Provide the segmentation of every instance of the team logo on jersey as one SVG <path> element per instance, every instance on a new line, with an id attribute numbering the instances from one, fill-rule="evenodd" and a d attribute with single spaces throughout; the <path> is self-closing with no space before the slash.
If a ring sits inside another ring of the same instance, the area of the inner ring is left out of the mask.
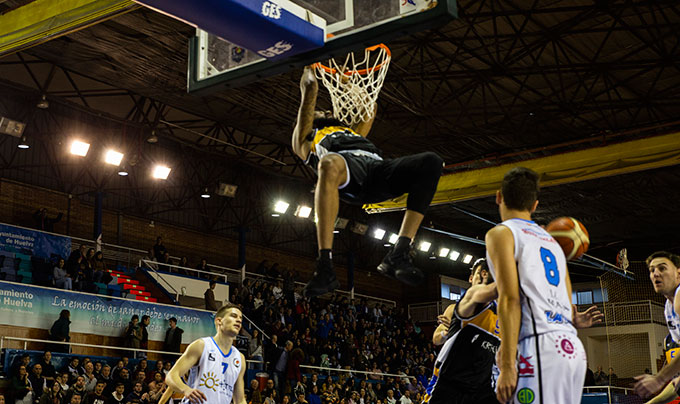
<path id="1" fill-rule="evenodd" d="M 203 374 L 200 379 L 199 386 L 205 387 L 212 390 L 216 392 L 217 391 L 217 387 L 219 383 L 216 375 L 212 372 L 208 372 L 207 374 Z"/>
<path id="2" fill-rule="evenodd" d="M 523 357 L 521 354 L 519 357 L 519 365 L 518 363 L 519 372 L 518 377 L 534 377 L 534 367 L 530 360 L 533 357 Z"/>
<path id="3" fill-rule="evenodd" d="M 520 404 L 531 404 L 535 400 L 535 396 L 534 391 L 528 388 L 521 388 L 517 393 L 517 398 Z"/>
<path id="4" fill-rule="evenodd" d="M 575 348 L 572 342 L 568 337 L 564 335 L 560 335 L 555 341 L 555 347 L 560 355 L 569 359 L 575 359 L 576 357 Z"/>
<path id="5" fill-rule="evenodd" d="M 213 353 L 211 352 L 209 352 L 208 355 L 208 360 L 211 361 L 215 361 L 216 359 Z"/>
<path id="6" fill-rule="evenodd" d="M 552 311 L 550 310 L 545 310 L 546 319 L 548 323 L 553 324 L 564 324 L 569 323 L 569 320 L 562 315 L 561 313 Z"/>
<path id="7" fill-rule="evenodd" d="M 236 357 L 235 357 L 232 362 L 235 367 L 240 367 L 240 358 Z"/>

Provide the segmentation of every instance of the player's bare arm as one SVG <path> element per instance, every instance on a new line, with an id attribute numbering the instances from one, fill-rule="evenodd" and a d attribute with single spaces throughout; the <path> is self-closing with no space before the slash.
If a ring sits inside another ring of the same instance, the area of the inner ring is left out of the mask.
<path id="1" fill-rule="evenodd" d="M 240 373 L 234 387 L 233 400 L 233 404 L 247 404 L 246 399 L 244 387 L 244 376 L 246 367 L 242 366 Z M 244 364 L 247 362 L 243 354 L 239 354 L 241 355 L 241 363 Z"/>
<path id="2" fill-rule="evenodd" d="M 371 129 L 377 113 L 377 102 L 373 107 L 373 111 L 370 119 L 365 121 L 361 121 L 354 125 L 351 129 L 358 134 L 364 137 L 367 137 Z"/>
<path id="3" fill-rule="evenodd" d="M 567 268 L 565 278 L 569 299 L 572 309 L 572 321 L 575 328 L 579 329 L 588 328 L 594 325 L 602 322 L 604 318 L 604 314 L 600 312 L 597 306 L 593 305 L 583 312 L 578 312 L 576 305 L 573 304 L 572 299 L 572 286 L 568 269 Z"/>
<path id="4" fill-rule="evenodd" d="M 444 344 L 447 338 L 448 332 L 455 308 L 455 304 L 450 304 L 445 310 L 443 314 L 438 317 L 439 324 L 434 333 L 432 338 L 433 344 L 438 346 Z"/>
<path id="5" fill-rule="evenodd" d="M 157 404 L 165 404 L 171 397 L 174 391 L 173 389 L 166 385 L 166 387 L 163 394 L 159 400 Z"/>
<path id="6" fill-rule="evenodd" d="M 462 318 L 474 316 L 476 307 L 480 304 L 486 304 L 492 301 L 498 297 L 497 288 L 495 282 L 487 285 L 481 284 L 470 287 L 458 304 L 457 312 Z"/>
<path id="7" fill-rule="evenodd" d="M 310 142 L 306 139 L 313 128 L 314 114 L 318 90 L 318 83 L 315 76 L 314 69 L 307 65 L 304 69 L 300 82 L 300 87 L 302 95 L 301 102 L 298 113 L 297 121 L 292 136 L 292 148 L 296 155 L 302 159 L 306 159 L 310 149 Z"/>
<path id="8" fill-rule="evenodd" d="M 641 375 L 635 377 L 636 383 L 634 389 L 635 393 L 644 398 L 651 396 L 662 389 L 667 382 L 680 372 L 680 357 L 675 357 L 672 361 L 667 364 L 662 370 L 655 375 Z M 680 308 L 680 293 L 675 295 L 673 302 L 673 306 L 676 311 Z"/>
<path id="9" fill-rule="evenodd" d="M 181 377 L 187 373 L 194 366 L 199 363 L 204 348 L 204 344 L 203 340 L 199 339 L 190 344 L 182 356 L 178 360 L 167 375 L 166 380 L 169 388 L 180 392 L 193 403 L 201 403 L 207 400 L 204 393 L 185 384 Z"/>
<path id="10" fill-rule="evenodd" d="M 500 370 L 500 374 L 497 384 L 497 397 L 499 402 L 508 402 L 512 397 L 517 385 L 517 376 L 516 359 L 521 317 L 518 272 L 514 256 L 514 240 L 511 230 L 504 226 L 496 226 L 486 234 L 486 246 L 491 261 L 495 263 L 496 273 L 496 281 L 498 292 L 498 314 L 500 329 L 501 345 L 499 353 L 498 366 Z"/>

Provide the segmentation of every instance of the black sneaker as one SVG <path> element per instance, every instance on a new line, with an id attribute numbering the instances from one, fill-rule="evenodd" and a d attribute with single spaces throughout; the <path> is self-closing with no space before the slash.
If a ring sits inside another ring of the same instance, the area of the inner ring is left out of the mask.
<path id="1" fill-rule="evenodd" d="M 377 269 L 380 273 L 391 278 L 396 279 L 411 286 L 416 286 L 422 283 L 424 279 L 424 275 L 422 271 L 413 265 L 412 260 L 412 247 L 403 251 L 395 251 L 394 248 L 386 255 Z"/>
<path id="2" fill-rule="evenodd" d="M 312 279 L 308 282 L 303 291 L 304 297 L 311 298 L 332 292 L 337 289 L 340 285 L 331 266 L 322 264 L 321 260 L 317 260 L 317 269 L 314 273 Z"/>

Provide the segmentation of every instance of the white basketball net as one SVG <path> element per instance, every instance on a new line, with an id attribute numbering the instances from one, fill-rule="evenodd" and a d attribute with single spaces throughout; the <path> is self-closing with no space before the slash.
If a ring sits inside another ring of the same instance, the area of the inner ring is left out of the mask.
<path id="1" fill-rule="evenodd" d="M 392 55 L 386 45 L 381 44 L 366 49 L 362 61 L 356 63 L 354 53 L 349 54 L 342 65 L 337 63 L 334 59 L 330 59 L 327 66 L 320 63 L 315 64 L 316 76 L 330 92 L 334 117 L 339 120 L 351 126 L 371 119 L 375 111 L 374 107 L 385 78 Z"/>

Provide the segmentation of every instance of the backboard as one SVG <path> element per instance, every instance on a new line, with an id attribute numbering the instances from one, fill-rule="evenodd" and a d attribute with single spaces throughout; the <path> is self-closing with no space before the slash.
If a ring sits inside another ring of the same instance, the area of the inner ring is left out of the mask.
<path id="1" fill-rule="evenodd" d="M 362 50 L 366 47 L 391 40 L 403 35 L 436 27 L 444 24 L 457 16 L 456 0 L 291 0 L 292 2 L 305 8 L 313 14 L 326 20 L 326 44 L 321 48 L 280 60 L 268 60 L 235 44 L 197 28 L 197 35 L 191 39 L 188 72 L 188 92 L 204 94 L 242 85 L 333 57 L 342 56 L 352 51 Z"/>

